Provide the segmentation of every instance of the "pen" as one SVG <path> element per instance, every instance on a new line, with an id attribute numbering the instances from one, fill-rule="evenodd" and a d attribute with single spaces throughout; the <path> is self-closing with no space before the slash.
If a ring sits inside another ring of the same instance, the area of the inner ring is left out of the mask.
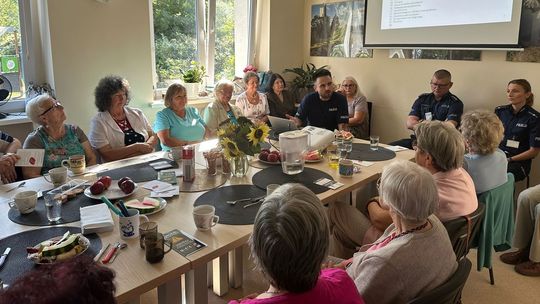
<path id="1" fill-rule="evenodd" d="M 129 217 L 129 213 L 122 200 L 118 200 L 117 203 L 119 208 L 121 212 L 125 217 Z"/>
<path id="2" fill-rule="evenodd" d="M 102 196 L 101 199 L 115 214 L 119 216 L 123 216 L 122 212 L 109 201 L 106 197 Z"/>

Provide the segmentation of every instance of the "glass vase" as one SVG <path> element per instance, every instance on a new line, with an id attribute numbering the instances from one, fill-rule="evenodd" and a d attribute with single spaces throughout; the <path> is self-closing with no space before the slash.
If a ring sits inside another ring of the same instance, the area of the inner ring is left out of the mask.
<path id="1" fill-rule="evenodd" d="M 242 177 L 246 176 L 249 166 L 249 164 L 247 156 L 239 156 L 237 157 L 233 157 L 229 160 L 231 172 L 233 176 L 238 177 Z"/>

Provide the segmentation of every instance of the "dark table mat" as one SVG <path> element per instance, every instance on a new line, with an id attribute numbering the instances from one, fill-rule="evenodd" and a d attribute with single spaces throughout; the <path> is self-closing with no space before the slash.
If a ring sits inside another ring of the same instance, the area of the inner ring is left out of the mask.
<path id="1" fill-rule="evenodd" d="M 212 205 L 216 208 L 216 213 L 220 218 L 218 223 L 232 225 L 244 225 L 253 224 L 261 203 L 247 208 L 243 208 L 244 205 L 251 203 L 252 202 L 241 202 L 231 205 L 226 203 L 227 200 L 236 200 L 246 198 L 254 198 L 263 196 L 267 193 L 254 185 L 232 185 L 214 189 L 203 194 L 196 199 L 194 206 L 205 205 Z"/>
<path id="2" fill-rule="evenodd" d="M 73 233 L 80 233 L 81 229 L 77 227 L 50 227 L 41 229 L 27 231 L 16 234 L 0 240 L 0 251 L 3 252 L 5 248 L 10 247 L 11 251 L 0 271 L 0 277 L 6 284 L 11 284 L 19 277 L 36 267 L 41 267 L 32 261 L 27 259 L 26 247 L 32 247 L 41 242 L 50 238 L 63 235 L 68 230 Z M 90 247 L 83 253 L 93 257 L 98 253 L 102 246 L 101 241 L 97 234 L 89 234 L 84 236 L 90 240 Z"/>
<path id="3" fill-rule="evenodd" d="M 173 166 L 173 168 L 178 168 L 178 164 L 174 161 L 166 158 L 162 158 L 143 163 L 141 163 L 120 168 L 113 169 L 101 172 L 96 175 L 101 176 L 108 175 L 114 180 L 118 180 L 126 176 L 131 178 L 135 183 L 149 181 L 157 179 L 158 174 L 158 170 L 156 170 L 148 164 L 162 161 L 166 161 Z M 165 170 L 173 169 L 172 168 L 162 169 Z"/>
<path id="4" fill-rule="evenodd" d="M 21 214 L 18 210 L 10 209 L 8 213 L 8 217 L 11 221 L 22 225 L 33 226 L 50 226 L 64 224 L 79 221 L 80 219 L 80 208 L 92 205 L 99 201 L 94 200 L 81 193 L 74 198 L 69 200 L 65 203 L 62 204 L 62 217 L 59 221 L 52 223 L 47 220 L 45 202 L 43 197 L 38 199 L 35 210 L 28 214 Z"/>
<path id="5" fill-rule="evenodd" d="M 369 144 L 353 143 L 353 150 L 348 154 L 347 158 L 355 160 L 368 161 L 382 161 L 392 159 L 396 157 L 396 153 L 383 147 L 379 146 L 378 150 L 371 150 Z"/>
<path id="6" fill-rule="evenodd" d="M 313 182 L 321 178 L 327 178 L 333 181 L 333 177 L 322 171 L 316 169 L 305 167 L 303 172 L 295 175 L 288 175 L 282 172 L 282 166 L 273 166 L 260 171 L 255 174 L 252 179 L 252 183 L 262 189 L 266 189 L 267 184 L 275 184 L 298 183 L 302 184 L 311 190 L 316 194 L 320 194 L 330 189 L 316 184 Z"/>

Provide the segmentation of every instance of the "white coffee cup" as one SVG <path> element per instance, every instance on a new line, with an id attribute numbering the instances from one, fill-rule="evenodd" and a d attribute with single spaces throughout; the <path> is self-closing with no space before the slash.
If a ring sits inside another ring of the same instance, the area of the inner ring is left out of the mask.
<path id="1" fill-rule="evenodd" d="M 62 166 L 63 167 L 54 168 L 48 171 L 49 172 L 43 175 L 44 179 L 48 182 L 53 183 L 54 187 L 58 187 L 67 182 L 67 168 Z"/>
<path id="2" fill-rule="evenodd" d="M 193 212 L 193 216 L 195 224 L 198 230 L 205 231 L 209 230 L 219 222 L 219 216 L 215 216 L 215 207 L 210 205 L 201 205 L 194 208 Z"/>
<path id="3" fill-rule="evenodd" d="M 23 191 L 18 193 L 14 197 L 14 201 L 10 202 L 9 203 L 10 208 L 16 209 L 22 214 L 27 214 L 33 212 L 36 206 L 37 202 L 37 191 Z"/>
<path id="4" fill-rule="evenodd" d="M 139 214 L 139 210 L 135 209 L 128 209 L 129 217 L 125 217 L 119 216 L 119 227 L 120 235 L 122 239 L 130 239 L 139 237 L 139 227 L 141 222 L 148 222 L 149 220 L 147 216 Z"/>
<path id="5" fill-rule="evenodd" d="M 61 165 L 69 169 L 73 174 L 77 175 L 82 174 L 84 173 L 86 168 L 85 155 L 73 155 L 66 159 L 62 160 Z"/>
<path id="6" fill-rule="evenodd" d="M 171 147 L 169 153 L 169 157 L 173 160 L 178 163 L 179 162 L 182 160 L 182 146 L 178 146 L 180 147 Z"/>

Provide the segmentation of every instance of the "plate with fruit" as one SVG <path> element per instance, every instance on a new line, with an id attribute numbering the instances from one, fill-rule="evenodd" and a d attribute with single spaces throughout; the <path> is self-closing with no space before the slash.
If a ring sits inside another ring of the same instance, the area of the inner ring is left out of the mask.
<path id="1" fill-rule="evenodd" d="M 305 154 L 304 158 L 306 163 L 314 163 L 319 162 L 323 160 L 322 154 L 317 150 L 312 150 L 314 151 L 309 151 Z"/>
<path id="2" fill-rule="evenodd" d="M 69 259 L 84 253 L 90 246 L 90 241 L 85 237 L 79 233 L 72 233 L 68 231 L 62 236 L 58 236 L 44 241 L 32 247 L 26 248 L 27 254 L 27 258 L 37 264 L 49 264 Z"/>
<path id="3" fill-rule="evenodd" d="M 124 202 L 124 205 L 129 209 L 138 209 L 140 214 L 151 215 L 160 211 L 164 209 L 168 205 L 165 199 L 157 197 L 143 197 L 142 201 L 138 199 L 134 199 Z"/>
<path id="4" fill-rule="evenodd" d="M 277 165 L 281 164 L 279 151 L 271 151 L 268 149 L 262 149 L 258 156 L 258 160 L 259 162 L 271 165 Z"/>
<path id="5" fill-rule="evenodd" d="M 136 183 L 132 181 L 129 177 L 124 177 L 117 181 L 113 181 L 111 177 L 107 176 L 102 176 L 88 188 L 84 189 L 84 194 L 88 197 L 99 200 L 103 196 L 110 200 L 114 199 L 118 199 L 126 197 L 137 191 L 138 187 Z"/>

